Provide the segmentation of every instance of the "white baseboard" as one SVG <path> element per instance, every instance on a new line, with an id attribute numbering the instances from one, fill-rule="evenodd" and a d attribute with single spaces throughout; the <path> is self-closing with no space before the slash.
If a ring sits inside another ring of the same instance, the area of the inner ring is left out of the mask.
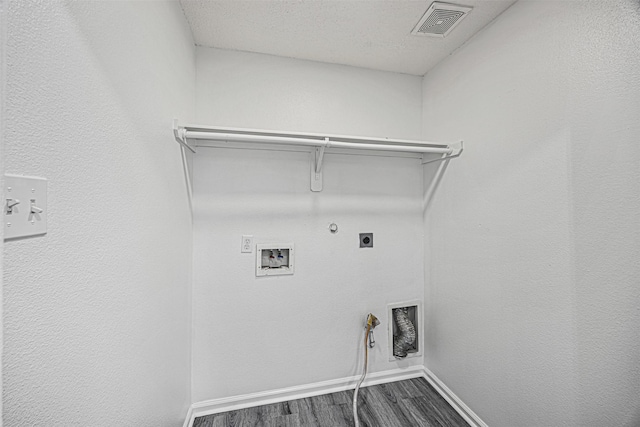
<path id="1" fill-rule="evenodd" d="M 192 427 L 195 418 L 208 415 L 251 407 L 293 400 L 348 390 L 355 388 L 360 375 L 349 377 L 292 387 L 198 402 L 192 404 L 188 411 L 183 427 Z M 472 411 L 432 373 L 423 366 L 414 366 L 404 369 L 396 369 L 368 374 L 363 387 L 421 377 L 426 378 L 430 383 L 472 427 L 489 427 Z"/>
<path id="2" fill-rule="evenodd" d="M 488 427 L 488 425 L 476 414 L 457 396 L 434 374 L 424 366 L 423 368 L 424 372 L 424 376 L 427 380 L 442 397 L 467 421 L 471 427 Z"/>
<path id="3" fill-rule="evenodd" d="M 193 413 L 193 405 L 191 405 L 188 409 L 186 416 L 185 421 L 183 424 L 183 427 L 190 427 L 193 425 L 195 418 L 194 414 Z"/>

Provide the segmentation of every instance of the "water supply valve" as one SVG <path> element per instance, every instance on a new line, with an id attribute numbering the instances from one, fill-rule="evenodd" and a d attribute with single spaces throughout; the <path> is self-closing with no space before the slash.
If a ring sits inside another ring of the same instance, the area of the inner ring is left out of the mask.
<path id="1" fill-rule="evenodd" d="M 256 246 L 257 250 L 256 259 L 256 276 L 290 275 L 294 273 L 294 247 L 293 243 L 277 243 L 273 244 L 259 244 Z"/>

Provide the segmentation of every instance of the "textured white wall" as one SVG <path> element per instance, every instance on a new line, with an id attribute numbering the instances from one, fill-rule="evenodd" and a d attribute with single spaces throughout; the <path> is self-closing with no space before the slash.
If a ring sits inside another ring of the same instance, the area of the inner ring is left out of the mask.
<path id="1" fill-rule="evenodd" d="M 418 159 L 325 155 L 323 192 L 309 192 L 309 154 L 201 148 L 194 157 L 194 178 L 193 401 L 197 401 L 298 385 L 359 374 L 362 368 L 363 321 L 370 310 L 384 321 L 376 335 L 378 346 L 370 353 L 371 372 L 423 363 L 419 358 L 396 363 L 387 362 L 386 303 L 423 298 L 423 230 L 421 210 L 422 170 Z M 197 49 L 197 101 L 199 122 L 231 126 L 417 138 L 420 131 L 421 79 L 411 76 L 253 54 Z M 255 254 L 240 254 L 241 234 L 254 234 L 256 243 L 267 241 L 294 242 L 296 249 L 295 275 L 255 278 Z M 358 248 L 359 232 L 374 232 L 374 249 Z M 330 222 L 337 222 L 340 231 L 332 236 L 327 227 Z"/>
<path id="2" fill-rule="evenodd" d="M 5 119 L 4 121 L 5 109 L 6 77 L 6 38 L 7 18 L 6 1 L 0 0 L 0 188 L 4 188 L 4 151 Z M 4 349 L 3 340 L 3 333 L 4 329 L 3 324 L 3 259 L 4 237 L 4 227 L 1 227 L 0 236 L 0 347 Z M 2 392 L 2 352 L 0 352 L 0 395 Z M 0 427 L 3 425 L 2 416 L 3 411 L 2 406 L 2 399 L 0 399 Z"/>
<path id="3" fill-rule="evenodd" d="M 398 138 L 420 138 L 421 101 L 418 77 L 388 72 L 384 72 L 317 62 L 298 60 L 274 56 L 199 47 L 197 51 L 197 87 L 196 108 L 198 121 L 204 124 L 256 128 Z"/>
<path id="4" fill-rule="evenodd" d="M 426 365 L 491 426 L 636 426 L 640 424 L 640 339 L 640 287 L 640 216 L 640 122 L 640 13 L 637 1 L 521 1 L 424 78 L 423 137 L 466 139 L 465 155 L 451 163 L 426 218 L 427 246 L 426 280 L 427 336 Z"/>
<path id="5" fill-rule="evenodd" d="M 15 1 L 9 3 L 8 28 L 8 84 L 6 96 L 6 172 L 42 176 L 49 179 L 48 235 L 5 243 L 4 423 L 8 426 L 173 426 L 181 424 L 189 401 L 189 306 L 191 223 L 178 146 L 169 131 L 173 116 L 189 117 L 193 111 L 194 51 L 190 33 L 177 2 L 37 2 Z"/>

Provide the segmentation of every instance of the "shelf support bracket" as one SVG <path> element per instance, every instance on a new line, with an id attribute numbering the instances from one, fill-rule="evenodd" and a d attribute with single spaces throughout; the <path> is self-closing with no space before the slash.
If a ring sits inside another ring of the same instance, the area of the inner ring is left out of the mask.
<path id="1" fill-rule="evenodd" d="M 173 123 L 173 131 L 175 140 L 181 145 L 192 152 L 192 153 L 196 153 L 195 148 L 190 145 L 187 140 L 186 135 L 186 129 L 178 126 L 178 120 L 174 118 Z"/>
<path id="2" fill-rule="evenodd" d="M 311 160 L 310 164 L 311 168 L 311 192 L 318 192 L 322 191 L 323 185 L 322 169 L 324 157 L 325 150 L 330 144 L 329 138 L 325 138 L 325 144 L 322 146 L 316 148 L 311 154 Z"/>
<path id="3" fill-rule="evenodd" d="M 452 159 L 460 156 L 462 153 L 464 149 L 463 141 L 459 141 L 459 147 L 455 153 L 448 155 L 443 155 L 442 157 L 434 159 L 428 160 L 425 159 L 426 155 L 427 154 L 423 154 L 423 158 L 422 163 L 423 165 L 426 164 L 430 163 L 443 161 Z"/>

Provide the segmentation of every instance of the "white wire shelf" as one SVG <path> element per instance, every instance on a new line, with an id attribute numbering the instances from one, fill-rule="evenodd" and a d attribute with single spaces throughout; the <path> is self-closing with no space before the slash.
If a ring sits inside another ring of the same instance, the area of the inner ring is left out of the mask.
<path id="1" fill-rule="evenodd" d="M 311 153 L 311 191 L 322 191 L 322 167 L 325 151 L 329 149 L 336 149 L 375 152 L 412 153 L 419 156 L 423 159 L 422 163 L 446 160 L 460 156 L 463 150 L 462 141 L 455 143 L 442 143 L 414 140 L 380 138 L 325 134 L 292 132 L 224 127 L 195 125 L 180 125 L 174 119 L 173 130 L 176 141 L 195 154 L 197 147 L 220 147 L 220 142 L 225 147 L 256 149 L 273 149 L 273 147 L 300 147 Z M 442 157 L 434 159 L 424 157 L 433 154 L 441 154 Z"/>

